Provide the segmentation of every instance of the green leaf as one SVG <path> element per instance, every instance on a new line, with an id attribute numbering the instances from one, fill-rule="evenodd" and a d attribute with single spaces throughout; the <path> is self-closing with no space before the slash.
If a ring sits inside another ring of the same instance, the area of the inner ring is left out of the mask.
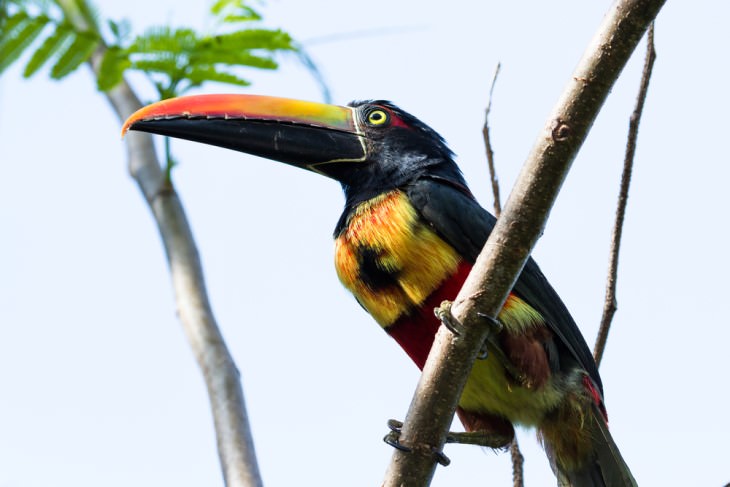
<path id="1" fill-rule="evenodd" d="M 294 44 L 290 35 L 280 30 L 256 29 L 247 29 L 214 36 L 208 39 L 214 39 L 221 48 L 232 50 L 245 50 L 256 49 L 279 50 L 295 50 Z"/>
<path id="2" fill-rule="evenodd" d="M 18 28 L 18 26 L 25 22 L 30 18 L 28 14 L 24 11 L 20 11 L 6 19 L 3 25 L 3 29 L 0 33 L 0 43 L 4 43 L 6 39 L 13 36 L 13 32 Z"/>
<path id="3" fill-rule="evenodd" d="M 43 42 L 35 52 L 26 66 L 23 75 L 26 79 L 34 74 L 53 56 L 64 46 L 73 34 L 72 27 L 68 24 L 62 24 L 57 26 L 55 31 L 48 37 Z"/>
<path id="4" fill-rule="evenodd" d="M 191 86 L 198 86 L 205 82 L 214 82 L 225 83 L 240 86 L 249 86 L 250 82 L 233 74 L 229 73 L 223 72 L 213 67 L 193 67 L 187 74 L 186 78 L 190 81 Z"/>
<path id="5" fill-rule="evenodd" d="M 117 44 L 121 44 L 128 40 L 131 31 L 131 27 L 130 23 L 128 19 L 124 19 L 118 22 L 110 19 L 106 21 L 112 34 Z"/>
<path id="6" fill-rule="evenodd" d="M 218 0 L 214 2 L 209 11 L 214 15 L 219 15 L 223 10 L 227 8 L 233 3 L 238 3 L 238 0 Z"/>
<path id="7" fill-rule="evenodd" d="M 191 29 L 179 29 L 173 30 L 166 27 L 162 27 L 148 30 L 144 35 L 138 36 L 128 48 L 130 53 L 181 53 L 192 50 L 199 42 L 197 34 Z"/>
<path id="8" fill-rule="evenodd" d="M 0 0 L 0 34 L 1 36 L 4 31 L 4 27 L 7 20 L 9 16 L 7 3 L 3 2 Z"/>
<path id="9" fill-rule="evenodd" d="M 51 70 L 51 78 L 58 80 L 66 76 L 75 70 L 84 62 L 90 58 L 100 41 L 98 37 L 88 32 L 78 33 L 66 51 L 62 53 L 54 65 Z"/>
<path id="10" fill-rule="evenodd" d="M 221 17 L 222 22 L 230 22 L 228 23 L 247 21 L 257 21 L 262 19 L 261 15 L 251 7 L 247 6 L 245 0 L 217 0 L 212 6 L 210 11 L 214 16 Z"/>
<path id="11" fill-rule="evenodd" d="M 272 70 L 278 68 L 278 64 L 271 57 L 265 56 L 260 56 L 245 52 L 237 55 L 237 63 L 224 63 L 227 64 L 240 65 L 245 66 Z"/>
<path id="12" fill-rule="evenodd" d="M 190 55 L 190 62 L 191 66 L 225 64 L 233 66 L 245 66 L 263 69 L 276 69 L 278 65 L 268 53 L 279 49 L 295 50 L 290 37 L 280 31 L 274 31 L 254 29 L 228 34 L 213 36 L 202 39 L 194 51 Z"/>
<path id="13" fill-rule="evenodd" d="M 100 15 L 96 6 L 92 4 L 91 0 L 83 0 L 74 2 L 79 11 L 88 24 L 89 24 L 95 33 L 100 33 L 99 24 Z"/>
<path id="14" fill-rule="evenodd" d="M 237 67 L 249 67 L 263 69 L 276 69 L 278 65 L 273 56 L 278 51 L 300 52 L 287 32 L 260 28 L 229 31 L 241 26 L 240 22 L 261 21 L 261 15 L 244 0 L 211 0 L 211 13 L 218 35 L 206 36 L 188 28 L 156 27 L 130 41 L 128 21 L 117 22 L 104 19 L 104 31 L 112 40 L 101 61 L 97 84 L 99 90 L 109 90 L 121 81 L 126 70 L 133 69 L 145 72 L 162 96 L 173 96 L 186 89 L 210 81 L 248 87 L 249 81 L 239 76 Z M 24 76 L 30 77 L 50 62 L 52 78 L 59 79 L 68 75 L 90 58 L 102 40 L 101 31 L 102 21 L 88 0 L 62 2 L 64 8 L 59 9 L 59 0 L 0 0 L 0 72 L 17 60 L 42 33 L 45 26 L 51 24 L 54 28 L 33 53 L 24 71 Z M 88 31 L 78 32 L 69 24 L 51 20 L 58 17 L 59 11 L 64 15 L 80 16 L 89 26 Z"/>
<path id="15" fill-rule="evenodd" d="M 277 64 L 270 56 L 257 55 L 245 50 L 224 49 L 214 43 L 201 43 L 200 47 L 193 53 L 190 54 L 190 62 L 193 66 L 200 65 L 225 64 L 234 66 L 238 65 L 243 66 L 255 67 L 265 69 L 276 69 Z"/>
<path id="16" fill-rule="evenodd" d="M 172 77 L 178 77 L 182 75 L 182 70 L 178 65 L 176 58 L 172 56 L 167 57 L 159 56 L 161 57 L 132 60 L 131 64 L 131 68 L 147 72 L 156 72 L 170 75 Z"/>
<path id="17" fill-rule="evenodd" d="M 97 88 L 101 91 L 107 91 L 113 88 L 122 81 L 123 77 L 124 71 L 129 68 L 132 64 L 126 51 L 118 46 L 113 46 L 108 48 L 101 62 L 97 78 Z"/>
<path id="18" fill-rule="evenodd" d="M 21 56 L 25 50 L 39 35 L 50 19 L 43 15 L 33 18 L 22 12 L 7 20 L 2 33 L 2 37 L 0 41 L 0 74 Z"/>
<path id="19" fill-rule="evenodd" d="M 119 25 L 116 21 L 109 19 L 107 22 L 109 28 L 115 38 L 119 39 L 120 35 L 120 29 Z"/>
<path id="20" fill-rule="evenodd" d="M 228 15 L 223 18 L 223 21 L 229 23 L 239 22 L 254 21 L 261 20 L 261 16 L 253 10 L 251 10 L 243 15 Z"/>

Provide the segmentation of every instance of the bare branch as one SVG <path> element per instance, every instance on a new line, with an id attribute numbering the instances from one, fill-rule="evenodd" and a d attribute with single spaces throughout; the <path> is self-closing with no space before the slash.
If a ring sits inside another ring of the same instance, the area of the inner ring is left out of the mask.
<path id="1" fill-rule="evenodd" d="M 501 211 L 501 200 L 498 179 L 496 173 L 496 167 L 494 161 L 494 155 L 491 143 L 490 132 L 488 122 L 489 116 L 491 109 L 493 93 L 494 89 L 501 66 L 501 63 L 497 63 L 490 88 L 488 103 L 485 113 L 485 122 L 482 130 L 491 182 L 494 201 L 493 207 L 495 216 L 499 218 Z"/>
<path id="2" fill-rule="evenodd" d="M 597 366 L 601 363 L 613 317 L 617 309 L 616 292 L 617 272 L 621 239 L 627 204 L 640 121 L 656 56 L 654 45 L 654 25 L 652 21 L 647 34 L 647 49 L 640 87 L 634 110 L 630 118 L 629 129 L 614 225 L 612 233 L 609 255 L 609 265 L 602 318 L 594 349 L 594 356 Z"/>
<path id="3" fill-rule="evenodd" d="M 175 295 L 178 314 L 203 375 L 208 390 L 217 438 L 217 443 L 225 484 L 230 487 L 259 487 L 263 485 L 257 462 L 238 371 L 216 323 L 207 295 L 203 272 L 194 239 L 182 205 L 174 189 L 165 176 L 155 153 L 151 135 L 135 131 L 125 138 L 130 173 L 137 183 L 155 218 L 166 250 Z M 120 120 L 124 120 L 143 105 L 127 83 L 123 82 L 105 94 Z M 82 31 L 91 28 L 77 9 L 77 0 L 57 0 L 69 20 Z M 106 48 L 102 45 L 90 59 L 91 69 L 97 75 Z"/>
<path id="4" fill-rule="evenodd" d="M 219 456 L 226 486 L 258 487 L 263 485 L 258 468 L 238 370 L 215 320 L 208 298 L 202 269 L 197 248 L 181 202 L 174 188 L 166 179 L 155 154 L 151 136 L 141 133 L 130 133 L 126 137 L 130 173 L 139 186 L 156 220 L 167 255 L 179 317 L 206 383 L 216 432 Z M 124 83 L 106 94 L 119 115 L 120 120 L 124 120 L 135 111 L 122 108 L 128 105 L 142 108 L 128 84 Z"/>
<path id="5" fill-rule="evenodd" d="M 510 453 L 513 466 L 513 487 L 524 487 L 524 458 L 520 450 L 516 436 L 510 445 Z"/>
<path id="6" fill-rule="evenodd" d="M 666 0 L 617 0 L 611 7 L 571 78 L 525 164 L 501 216 L 452 307 L 453 317 L 462 324 L 462 333 L 456 337 L 444 326 L 439 329 L 410 406 L 399 441 L 411 449 L 410 453 L 395 449 L 385 479 L 384 486 L 424 486 L 429 484 L 435 471 L 437 457 L 433 451 L 442 449 L 460 396 L 476 356 L 488 333 L 489 323 L 479 313 L 493 317 L 497 316 L 544 227 L 551 207 L 574 158 L 611 88 L 643 34 Z"/>
<path id="7" fill-rule="evenodd" d="M 239 372 L 219 330 L 209 303 L 202 269 L 196 245 L 182 205 L 174 188 L 166 180 L 155 155 L 151 137 L 141 133 L 129 133 L 126 138 L 130 173 L 138 184 L 156 220 L 165 248 L 174 289 L 178 314 L 207 386 L 217 439 L 218 451 L 226 486 L 258 487 L 263 485 L 259 472 L 241 384 Z M 122 121 L 135 111 L 120 111 L 119 107 L 126 105 L 142 106 L 125 83 L 107 94 L 110 101 L 117 111 Z"/>
<path id="8" fill-rule="evenodd" d="M 495 70 L 489 92 L 489 97 L 487 107 L 485 111 L 485 119 L 482 131 L 491 183 L 494 201 L 493 206 L 495 216 L 499 217 L 501 213 L 501 201 L 499 184 L 496 172 L 496 166 L 493 153 L 489 126 L 489 116 L 491 109 L 494 89 L 502 63 L 498 63 Z M 524 475 L 523 470 L 524 458 L 520 450 L 516 436 L 510 444 L 510 450 L 513 467 L 513 487 L 524 487 Z"/>

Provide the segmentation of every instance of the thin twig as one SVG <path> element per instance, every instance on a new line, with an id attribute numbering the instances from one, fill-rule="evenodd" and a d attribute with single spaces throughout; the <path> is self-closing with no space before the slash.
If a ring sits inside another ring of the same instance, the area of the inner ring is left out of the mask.
<path id="1" fill-rule="evenodd" d="M 510 445 L 510 451 L 513 467 L 513 487 L 524 487 L 524 457 L 520 450 L 517 438 L 515 437 Z"/>
<path id="2" fill-rule="evenodd" d="M 501 202 L 499 184 L 496 172 L 496 166 L 493 153 L 489 126 L 489 116 L 491 109 L 494 89 L 501 66 L 499 62 L 496 67 L 494 73 L 489 92 L 488 104 L 485 113 L 485 119 L 482 131 L 491 183 L 494 201 L 493 205 L 495 217 L 499 217 L 501 213 Z M 510 450 L 513 467 L 513 487 L 524 487 L 524 477 L 523 470 L 524 458 L 520 450 L 516 436 L 510 444 Z"/>
<path id="3" fill-rule="evenodd" d="M 577 67 L 531 152 L 502 213 L 451 308 L 452 315 L 462 326 L 458 337 L 443 326 L 438 331 L 415 392 L 401 431 L 400 442 L 406 449 L 395 449 L 383 485 L 389 487 L 406 485 L 416 487 L 429 485 L 440 456 L 434 453 L 442 449 L 461 394 L 476 357 L 490 330 L 489 320 L 482 318 L 497 316 L 545 225 L 549 213 L 564 179 L 598 112 L 618 76 L 648 27 L 666 0 L 617 0 L 611 7 Z"/>
<path id="4" fill-rule="evenodd" d="M 198 251 L 185 213 L 179 198 L 156 156 L 151 136 L 143 133 L 131 133 L 126 138 L 129 172 L 137 183 L 156 221 L 165 248 L 174 290 L 178 314 L 207 386 L 217 440 L 218 452 L 225 483 L 228 487 L 261 487 L 263 484 L 258 467 L 238 370 L 216 323 L 209 301 Z M 142 106 L 140 100 L 125 80 L 104 94 L 121 122 Z M 92 27 L 79 8 L 79 3 L 86 0 L 56 0 L 67 18 L 78 30 L 88 30 Z M 97 77 L 106 48 L 102 44 L 88 62 Z"/>
<path id="5" fill-rule="evenodd" d="M 489 115 L 491 110 L 493 93 L 494 89 L 501 66 L 501 63 L 498 63 L 495 70 L 489 92 L 488 104 L 485 113 L 485 120 L 482 131 L 485 147 L 494 201 L 493 205 L 495 216 L 499 218 L 501 211 L 501 202 L 499 184 L 496 172 L 496 167 L 494 161 L 494 155 L 491 142 L 489 124 L 488 125 Z"/>
<path id="6" fill-rule="evenodd" d="M 656 58 L 654 43 L 654 24 L 652 21 L 647 34 L 647 51 L 639 90 L 634 110 L 630 118 L 629 129 L 615 219 L 611 239 L 609 265 L 602 318 L 594 349 L 594 357 L 597 365 L 600 365 L 604 352 L 612 320 L 617 309 L 616 291 L 617 272 L 619 257 L 619 253 L 630 185 L 640 121 L 647 94 L 654 62 Z"/>

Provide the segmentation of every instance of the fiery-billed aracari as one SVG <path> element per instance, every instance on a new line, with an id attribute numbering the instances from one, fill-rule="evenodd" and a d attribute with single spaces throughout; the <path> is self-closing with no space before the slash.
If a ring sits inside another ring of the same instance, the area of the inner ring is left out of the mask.
<path id="1" fill-rule="evenodd" d="M 335 229 L 335 267 L 340 280 L 389 335 L 394 338 L 419 367 L 423 367 L 439 324 L 432 310 L 443 301 L 454 299 L 495 223 L 495 218 L 479 205 L 468 188 L 449 148 L 435 131 L 411 115 L 386 101 L 353 102 L 347 107 L 277 98 L 245 95 L 202 95 L 167 100 L 143 108 L 129 118 L 122 130 L 138 130 L 207 143 L 276 160 L 325 175 L 342 183 L 346 205 Z M 456 410 L 467 432 L 483 432 L 487 438 L 502 438 L 503 447 L 514 437 L 513 423 L 536 426 L 561 484 L 577 486 L 618 486 L 636 485 L 607 429 L 601 379 L 591 354 L 569 311 L 531 258 L 527 263 L 497 319 L 502 326 L 496 338 L 486 346 L 499 352 L 475 363 Z"/>

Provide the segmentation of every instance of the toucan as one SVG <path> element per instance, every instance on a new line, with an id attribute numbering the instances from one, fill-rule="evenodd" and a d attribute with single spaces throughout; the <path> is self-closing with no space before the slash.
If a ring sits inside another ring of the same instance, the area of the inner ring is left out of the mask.
<path id="1" fill-rule="evenodd" d="M 356 101 L 343 106 L 256 95 L 196 95 L 166 100 L 141 108 L 126 121 L 122 131 L 136 130 L 200 142 L 248 153 L 306 169 L 339 181 L 344 192 L 345 206 L 334 232 L 335 269 L 340 280 L 357 301 L 404 350 L 419 368 L 423 367 L 440 323 L 433 310 L 445 300 L 454 300 L 497 220 L 477 203 L 443 138 L 429 126 L 390 102 L 381 100 Z M 535 426 L 560 485 L 579 487 L 594 486 L 632 486 L 637 484 L 609 432 L 601 378 L 588 347 L 569 311 L 534 261 L 529 259 L 497 318 L 498 332 L 486 345 L 486 358 L 475 361 L 456 411 L 468 434 L 483 433 L 485 446 L 506 447 L 514 437 L 514 424 Z"/>

